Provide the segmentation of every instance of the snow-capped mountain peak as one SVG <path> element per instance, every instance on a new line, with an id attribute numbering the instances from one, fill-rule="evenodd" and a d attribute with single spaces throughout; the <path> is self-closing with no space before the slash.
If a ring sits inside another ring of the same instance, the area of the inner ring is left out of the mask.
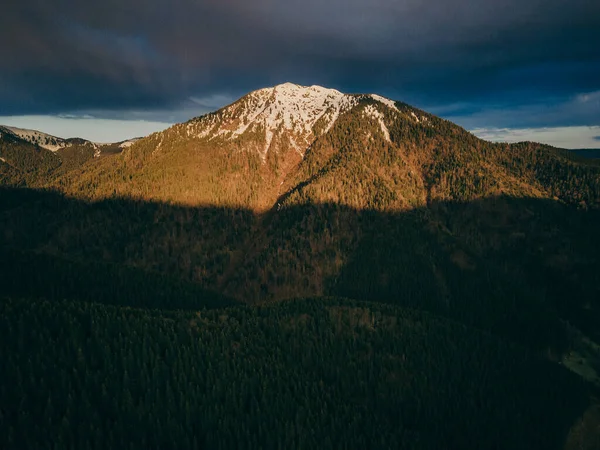
<path id="1" fill-rule="evenodd" d="M 259 150 L 261 156 L 264 161 L 275 136 L 285 137 L 295 150 L 302 155 L 306 149 L 316 137 L 330 130 L 341 114 L 355 107 L 361 99 L 369 97 L 391 108 L 396 109 L 393 101 L 377 95 L 356 95 L 344 94 L 337 90 L 314 85 L 309 87 L 288 83 L 254 91 L 232 104 L 215 113 L 204 116 L 187 124 L 187 135 L 210 140 L 217 139 L 234 140 L 248 132 L 264 133 L 264 145 Z"/>
<path id="2" fill-rule="evenodd" d="M 44 133 L 39 131 L 6 126 L 1 126 L 4 130 L 26 141 L 48 150 L 55 152 L 67 146 L 68 144 L 64 139 Z"/>

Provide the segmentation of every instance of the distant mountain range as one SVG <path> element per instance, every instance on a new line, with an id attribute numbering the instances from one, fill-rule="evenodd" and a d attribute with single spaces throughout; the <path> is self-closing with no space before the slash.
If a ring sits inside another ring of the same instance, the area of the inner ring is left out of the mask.
<path id="1" fill-rule="evenodd" d="M 173 358 L 172 369 L 204 351 L 194 337 L 207 344 L 205 373 L 219 367 L 242 405 L 231 399 L 231 411 L 246 410 L 279 430 L 295 430 L 283 407 L 270 410 L 252 396 L 250 385 L 268 397 L 295 398 L 296 391 L 280 391 L 279 377 L 264 374 L 266 360 L 287 375 L 306 367 L 293 386 L 315 393 L 315 402 L 301 407 L 309 423 L 336 424 L 343 436 L 355 436 L 352 426 L 381 430 L 382 447 L 403 443 L 404 448 L 467 448 L 470 441 L 478 448 L 558 448 L 593 448 L 599 435 L 591 425 L 600 414 L 593 393 L 600 383 L 600 233 L 600 166 L 574 152 L 536 143 L 502 144 L 483 141 L 457 125 L 406 104 L 371 94 L 350 95 L 317 86 L 305 87 L 288 83 L 252 92 L 224 108 L 135 141 L 102 146 L 83 140 L 65 140 L 35 132 L 0 128 L 0 249 L 4 255 L 0 282 L 11 302 L 5 314 L 22 314 L 21 323 L 44 321 L 35 311 L 46 311 L 59 328 L 66 322 L 76 323 L 78 345 L 96 334 L 111 343 L 124 342 L 116 353 L 130 359 L 130 379 L 143 380 L 152 396 L 152 404 L 133 387 L 124 407 L 136 418 L 131 405 L 152 405 L 158 415 L 167 402 L 186 428 L 194 414 L 183 398 L 165 400 L 156 374 L 148 372 L 160 357 Z M 173 376 L 174 392 L 189 392 L 194 405 L 220 398 L 219 392 L 205 388 L 214 375 L 184 371 Z M 149 350 L 139 365 L 128 345 L 165 330 L 165 348 Z M 131 313 L 127 307 L 148 308 L 153 312 L 130 315 L 134 328 L 125 340 L 109 326 Z M 277 446 L 247 418 L 238 429 L 249 441 Z M 372 378 L 348 381 L 338 370 L 340 361 Z M 221 417 L 212 425 L 222 431 L 230 429 L 220 404 L 207 417 Z M 466 349 L 474 347 L 485 366 L 479 372 Z M 543 374 L 565 397 L 549 397 Z M 269 354 L 271 341 L 297 352 Z M 9 328 L 18 339 L 32 339 L 23 326 Z M 116 447 L 128 441 L 124 429 L 111 436 Z M 519 361 L 508 373 L 495 371 L 509 360 Z M 14 356 L 16 378 L 28 362 Z M 499 420 L 506 424 L 506 434 L 486 426 Z M 345 391 L 329 403 L 328 396 L 339 384 Z M 215 444 L 217 438 L 206 430 L 203 443 Z M 218 309 L 207 316 L 194 312 L 203 307 Z M 396 414 L 404 418 L 402 425 L 385 421 Z M 92 308 L 71 305 L 82 300 L 95 302 Z M 45 339 L 39 342 L 40 355 L 50 351 Z M 115 393 L 130 383 L 113 380 Z M 540 431 L 552 416 L 552 433 Z M 481 436 L 466 424 L 481 423 Z M 29 298 L 41 303 L 28 313 Z M 55 354 L 59 362 L 78 358 Z M 485 392 L 474 388 L 485 377 Z M 194 437 L 188 427 L 177 436 Z M 440 360 L 440 377 L 431 375 Z M 110 425 L 98 424 L 91 433 Z"/>
<path id="2" fill-rule="evenodd" d="M 106 147 L 113 147 L 126 148 L 141 138 L 135 138 L 128 140 L 115 143 L 104 144 L 96 143 L 80 138 L 63 138 L 50 135 L 40 131 L 0 125 L 0 132 L 18 139 L 28 142 L 41 148 L 55 152 L 70 146 L 89 144 L 95 148 L 100 150 Z"/>
<path id="3" fill-rule="evenodd" d="M 0 181 L 5 184 L 21 186 L 42 186 L 51 179 L 59 177 L 93 159 L 118 153 L 140 139 L 138 138 L 111 144 L 96 143 L 80 138 L 61 138 L 38 131 L 4 126 L 0 126 Z"/>
<path id="4" fill-rule="evenodd" d="M 573 150 L 573 152 L 583 157 L 592 158 L 592 159 L 596 159 L 600 158 L 600 149 L 576 149 L 578 150 Z"/>

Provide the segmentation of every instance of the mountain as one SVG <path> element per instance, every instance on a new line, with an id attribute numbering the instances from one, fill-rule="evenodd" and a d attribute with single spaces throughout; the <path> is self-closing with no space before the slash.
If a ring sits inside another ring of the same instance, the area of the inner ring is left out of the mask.
<path id="1" fill-rule="evenodd" d="M 572 150 L 574 153 L 582 157 L 594 159 L 600 159 L 600 149 L 578 149 L 576 150 Z"/>
<path id="2" fill-rule="evenodd" d="M 375 135 L 388 133 L 383 114 L 397 114 L 396 119 L 400 118 L 425 128 L 431 127 L 429 115 L 403 104 L 401 113 L 393 101 L 374 95 L 346 95 L 336 91 L 315 86 L 304 87 L 286 84 L 253 92 L 233 104 L 218 111 L 175 126 L 161 133 L 156 133 L 141 141 L 121 161 L 104 161 L 106 168 L 90 167 L 68 180 L 61 180 L 63 186 L 69 183 L 68 191 L 97 197 L 106 196 L 110 192 L 129 196 L 136 195 L 193 204 L 237 205 L 264 210 L 272 207 L 279 196 L 285 193 L 285 181 L 293 175 L 311 146 L 324 142 L 345 117 L 360 109 L 362 115 L 376 124 Z M 98 175 L 103 179 L 92 193 L 87 188 L 88 178 L 97 179 Z M 124 170 L 131 173 L 131 180 L 117 180 L 113 174 Z M 164 182 L 150 186 L 145 182 L 159 176 Z M 220 178 L 205 184 L 206 175 Z M 130 167 L 116 167 L 125 164 L 126 159 Z M 132 173 L 132 164 L 137 165 Z"/>
<path id="3" fill-rule="evenodd" d="M 69 171 L 82 165 L 91 159 L 119 153 L 125 148 L 133 144 L 137 139 L 108 144 L 101 144 L 78 138 L 72 138 L 64 139 L 38 131 L 13 127 L 0 126 L 0 179 L 3 184 L 21 186 L 44 186 L 51 180 L 65 175 Z"/>
<path id="4" fill-rule="evenodd" d="M 522 305 L 539 302 L 559 306 L 568 290 L 580 293 L 581 305 L 595 305 L 599 289 L 584 279 L 594 273 L 597 233 L 592 232 L 600 203 L 600 170 L 566 151 L 535 143 L 497 144 L 482 141 L 456 125 L 405 104 L 373 95 L 349 95 L 316 86 L 306 87 L 286 84 L 249 93 L 230 106 L 136 141 L 119 153 L 87 159 L 67 170 L 49 168 L 29 185 L 54 189 L 73 198 L 105 204 L 100 215 L 71 202 L 61 202 L 60 208 L 69 208 L 70 221 L 49 215 L 44 222 L 54 224 L 54 232 L 36 246 L 64 256 L 107 261 L 165 273 L 251 303 L 301 296 L 332 295 L 424 305 L 443 311 L 476 295 L 502 295 L 525 296 L 525 287 L 534 291 Z M 41 213 L 23 210 L 20 223 Z M 9 233 L 11 242 L 20 247 L 19 231 Z M 522 285 L 505 286 L 507 280 L 522 280 Z M 419 267 L 418 276 L 405 267 Z"/>
<path id="5" fill-rule="evenodd" d="M 43 215 L 54 230 L 32 247 L 59 255 L 128 265 L 171 275 L 251 304 L 300 296 L 340 295 L 422 306 L 454 315 L 460 303 L 470 315 L 481 294 L 504 308 L 502 296 L 525 297 L 519 308 L 540 304 L 562 309 L 566 292 L 579 292 L 579 306 L 597 310 L 598 287 L 589 281 L 597 267 L 595 253 L 598 236 L 593 230 L 600 206 L 600 169 L 566 151 L 535 143 L 495 144 L 480 140 L 454 124 L 400 102 L 373 95 L 348 95 L 318 86 L 304 87 L 288 83 L 252 92 L 231 105 L 131 143 L 119 153 L 84 159 L 65 170 L 66 163 L 54 155 L 34 147 L 49 168 L 37 171 L 28 185 L 54 189 L 76 199 L 101 204 L 101 214 L 72 202 L 60 202 L 56 211 L 28 211 L 23 204 L 17 220 L 5 220 L 6 228 L 21 226 L 31 217 Z M 14 229 L 5 244 L 19 246 L 35 240 Z M 490 327 L 499 316 L 482 304 L 472 322 L 489 313 Z M 62 220 L 60 209 L 69 208 L 69 221 Z"/>
<path id="6" fill-rule="evenodd" d="M 0 132 L 10 134 L 30 143 L 51 151 L 55 152 L 68 145 L 68 141 L 39 131 L 19 128 L 16 127 L 0 126 Z"/>
<path id="7" fill-rule="evenodd" d="M 560 165 L 564 161 L 576 171 L 582 171 L 567 151 L 531 143 L 507 145 L 489 143 L 478 139 L 458 126 L 405 104 L 373 95 L 349 95 L 316 86 L 304 87 L 286 84 L 253 92 L 221 110 L 177 125 L 138 141 L 120 157 L 84 167 L 80 171 L 60 180 L 60 188 L 70 193 L 91 198 L 102 198 L 113 194 L 181 203 L 240 206 L 263 211 L 272 208 L 279 198 L 315 175 L 321 180 L 310 180 L 313 185 L 326 180 L 321 176 L 331 169 L 336 171 L 359 170 L 361 180 L 377 178 L 394 193 L 398 206 L 419 206 L 436 197 L 466 199 L 502 194 L 541 197 L 558 196 L 570 201 L 575 199 L 560 193 L 570 183 L 588 183 L 587 178 L 581 181 L 552 179 L 520 162 L 524 159 L 539 160 L 539 164 Z M 459 183 L 466 183 L 472 192 L 458 192 L 456 183 L 447 179 L 447 167 L 461 166 Z M 348 203 L 336 193 L 330 191 L 327 199 Z M 596 201 L 597 196 L 591 199 L 577 198 L 577 201 Z M 381 153 L 379 160 L 371 157 Z"/>
<path id="8" fill-rule="evenodd" d="M 197 412 L 221 434 L 199 433 L 207 447 L 227 447 L 224 435 L 235 436 L 231 442 L 256 442 L 256 446 L 299 446 L 307 430 L 335 424 L 341 435 L 355 439 L 359 427 L 380 431 L 381 442 L 374 447 L 465 448 L 470 437 L 476 448 L 563 448 L 595 448 L 599 434 L 593 424 L 599 415 L 596 397 L 600 379 L 600 258 L 600 167 L 568 151 L 536 143 L 500 144 L 483 141 L 454 124 L 406 104 L 371 94 L 346 94 L 316 86 L 286 84 L 253 92 L 221 109 L 92 157 L 67 165 L 59 150 L 55 154 L 12 135 L 0 150 L 7 177 L 28 174 L 25 183 L 2 182 L 0 190 L 0 282 L 7 297 L 3 325 L 16 342 L 36 342 L 36 355 L 50 357 L 40 374 L 55 366 L 58 385 L 88 386 L 73 397 L 68 414 L 50 416 L 73 419 L 76 400 L 145 418 L 139 422 L 161 439 L 171 432 L 194 448 L 193 418 Z M 226 406 L 211 406 L 221 391 L 212 374 L 216 369 L 237 394 Z M 87 361 L 74 372 L 63 369 L 84 360 L 75 347 L 61 354 L 65 341 L 90 350 L 95 375 L 86 374 Z M 42 317 L 52 317 L 52 330 L 73 329 L 74 336 L 46 330 L 50 337 L 13 323 L 40 323 Z M 226 419 L 227 411 L 242 411 L 265 420 L 242 419 L 237 432 Z M 293 414 L 260 398 L 298 399 Z M 28 363 L 11 347 L 12 372 L 17 379 Z M 565 413 L 547 432 L 538 433 L 551 411 Z M 162 375 L 149 371 L 161 357 L 173 363 Z M 296 436 L 275 442 L 264 436 L 265 424 L 273 424 L 276 436 Z M 186 363 L 191 358 L 206 361 L 207 368 L 192 373 Z M 177 417 L 159 419 L 166 404 L 177 405 Z M 117 430 L 113 446 L 126 446 L 126 430 Z M 113 378 L 123 360 L 128 362 L 128 378 Z M 99 417 L 91 434 L 111 427 Z M 106 394 L 86 382 L 106 380 Z M 493 431 L 488 425 L 502 422 L 511 432 Z M 128 392 L 125 399 L 113 403 L 111 392 Z M 143 380 L 146 399 L 130 380 Z M 541 380 L 548 380 L 557 396 L 552 397 Z M 131 318 L 132 330 L 121 330 L 126 317 Z M 163 393 L 162 376 L 173 382 Z M 47 407 L 30 398 L 37 412 Z M 269 361 L 275 361 L 272 376 L 266 374 Z M 311 369 L 293 378 L 300 365 Z M 481 436 L 467 425 L 480 423 Z M 213 311 L 194 316 L 194 308 Z M 356 369 L 357 379 L 344 378 Z M 403 422 L 386 421 L 396 414 Z M 514 363 L 506 373 L 499 366 Z"/>
<path id="9" fill-rule="evenodd" d="M 394 102 L 375 95 L 365 96 L 347 95 L 335 90 L 318 86 L 304 87 L 288 83 L 274 87 L 259 90 L 249 94 L 232 105 L 217 112 L 190 122 L 186 126 L 185 131 L 188 136 L 195 136 L 201 139 L 206 138 L 210 141 L 221 138 L 230 142 L 245 138 L 249 140 L 258 135 L 256 147 L 246 148 L 257 151 L 262 161 L 266 161 L 270 149 L 279 154 L 283 143 L 303 157 L 307 149 L 316 138 L 328 132 L 340 116 L 358 105 L 361 99 L 373 99 L 395 109 Z M 386 126 L 381 122 L 382 131 Z"/>

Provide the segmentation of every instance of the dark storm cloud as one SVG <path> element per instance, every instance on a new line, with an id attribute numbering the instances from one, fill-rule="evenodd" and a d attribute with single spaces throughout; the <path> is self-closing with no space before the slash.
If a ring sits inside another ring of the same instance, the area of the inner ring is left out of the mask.
<path id="1" fill-rule="evenodd" d="M 132 110 L 157 111 L 204 109 L 220 105 L 191 100 L 213 98 L 218 93 L 222 102 L 252 89 L 289 80 L 305 84 L 321 84 L 352 92 L 375 91 L 422 106 L 456 105 L 461 102 L 462 114 L 471 114 L 483 105 L 500 110 L 538 107 L 539 111 L 573 103 L 578 95 L 600 92 L 600 3 L 595 0 L 500 0 L 484 2 L 461 0 L 400 1 L 388 0 L 118 0 L 105 0 L 101 2 L 21 0 L 9 0 L 0 17 L 0 114 L 49 113 L 97 110 Z M 597 110 L 587 105 L 577 121 L 589 122 Z"/>

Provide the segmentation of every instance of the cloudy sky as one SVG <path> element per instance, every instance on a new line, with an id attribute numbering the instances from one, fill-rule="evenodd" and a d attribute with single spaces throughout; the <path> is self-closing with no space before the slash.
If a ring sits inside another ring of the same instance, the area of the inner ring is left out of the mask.
<path id="1" fill-rule="evenodd" d="M 536 140 L 569 148 L 600 147 L 600 6 L 599 0 L 251 0 L 104 0 L 98 3 L 75 0 L 6 0 L 0 14 L 0 123 L 34 128 L 66 137 L 76 135 L 99 141 L 112 141 L 149 133 L 224 105 L 251 90 L 288 81 L 307 85 L 318 84 L 348 92 L 378 93 L 417 106 L 454 121 L 484 138 L 496 140 Z"/>

